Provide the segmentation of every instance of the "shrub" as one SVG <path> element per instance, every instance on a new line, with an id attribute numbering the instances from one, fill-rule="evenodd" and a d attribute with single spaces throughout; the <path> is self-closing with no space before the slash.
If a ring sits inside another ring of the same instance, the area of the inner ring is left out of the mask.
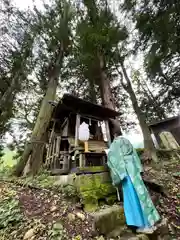
<path id="1" fill-rule="evenodd" d="M 9 224 L 14 225 L 22 220 L 22 216 L 19 205 L 19 201 L 17 200 L 15 194 L 11 192 L 10 191 L 7 195 L 2 198 L 2 196 L 1 195 L 0 204 L 0 228 L 6 228 Z M 9 197 L 8 195 L 9 193 Z"/>

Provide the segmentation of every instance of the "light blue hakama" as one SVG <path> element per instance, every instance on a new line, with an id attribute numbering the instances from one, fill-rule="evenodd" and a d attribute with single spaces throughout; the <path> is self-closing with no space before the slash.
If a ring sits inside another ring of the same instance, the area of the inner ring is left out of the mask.
<path id="1" fill-rule="evenodd" d="M 142 210 L 138 196 L 135 189 L 129 176 L 127 176 L 123 179 L 122 183 L 123 193 L 124 204 L 124 208 L 126 220 L 127 225 L 131 226 L 135 226 L 139 228 L 142 228 L 149 227 L 149 224 L 147 218 L 144 214 Z"/>

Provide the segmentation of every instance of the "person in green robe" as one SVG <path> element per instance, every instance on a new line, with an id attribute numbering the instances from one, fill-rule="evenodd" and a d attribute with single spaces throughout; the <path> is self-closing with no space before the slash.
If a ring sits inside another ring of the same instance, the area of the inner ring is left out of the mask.
<path id="1" fill-rule="evenodd" d="M 116 127 L 114 135 L 114 139 L 109 149 L 108 154 L 108 161 L 107 163 L 110 170 L 112 181 L 114 186 L 118 188 L 120 184 L 122 185 L 123 195 L 124 209 L 127 225 L 132 226 L 137 228 L 137 232 L 152 233 L 155 229 L 155 223 L 159 221 L 160 217 L 152 201 L 144 183 L 142 179 L 141 174 L 143 171 L 141 163 L 138 155 L 136 151 L 133 147 L 129 140 L 121 136 L 121 130 Z"/>

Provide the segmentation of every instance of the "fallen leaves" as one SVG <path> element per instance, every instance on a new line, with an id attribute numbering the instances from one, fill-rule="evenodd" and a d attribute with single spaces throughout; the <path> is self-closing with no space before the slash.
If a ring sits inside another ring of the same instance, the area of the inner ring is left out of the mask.
<path id="1" fill-rule="evenodd" d="M 82 211 L 82 207 L 80 203 L 74 203 L 71 199 L 75 193 L 73 188 L 66 188 L 64 192 L 54 189 L 49 188 L 48 182 L 43 180 L 44 176 L 32 181 L 39 181 L 42 183 L 37 186 L 29 187 L 24 183 L 24 180 L 20 179 L 10 182 L 6 182 L 0 181 L 0 206 L 3 201 L 6 201 L 6 208 L 8 205 L 9 199 L 13 200 L 8 209 L 15 210 L 13 214 L 7 215 L 11 217 L 13 216 L 13 221 L 7 222 L 7 225 L 0 229 L 0 239 L 7 240 L 23 240 L 54 240 L 58 235 L 58 239 L 81 240 L 88 240 L 93 239 L 92 218 L 87 214 Z M 168 190 L 168 197 L 164 197 L 151 191 L 152 197 L 155 201 L 156 206 L 161 215 L 162 216 L 168 219 L 168 225 L 173 238 L 178 240 L 180 237 L 180 180 L 179 176 L 180 168 L 180 164 L 175 162 L 173 163 L 166 163 L 159 171 L 147 166 L 145 173 L 147 178 L 156 180 Z M 47 189 L 38 188 L 44 184 Z M 29 185 L 31 183 L 30 179 L 26 181 Z M 64 197 L 69 196 L 69 201 Z M 18 219 L 18 214 L 22 217 Z M 19 209 L 17 213 L 15 209 Z M 4 218 L 8 219 L 7 216 Z M 58 234 L 61 233 L 60 237 Z"/>
<path id="2" fill-rule="evenodd" d="M 162 216 L 164 216 L 168 219 L 170 231 L 175 239 L 179 239 L 180 237 L 180 214 L 179 210 L 180 202 L 180 180 L 179 176 L 180 170 L 180 165 L 179 161 L 175 160 L 177 161 L 172 161 L 166 162 L 164 163 L 162 168 L 158 171 L 153 170 L 152 172 L 150 168 L 149 167 L 147 172 L 145 172 L 146 176 L 150 179 L 155 179 L 161 183 L 168 192 L 168 195 L 165 197 L 161 195 L 158 195 L 159 201 L 154 201 L 157 206 L 158 210 Z M 152 197 L 156 193 L 151 192 Z"/>
<path id="3" fill-rule="evenodd" d="M 81 233 L 82 239 L 91 239 L 92 226 L 91 219 L 87 217 L 82 213 L 80 209 L 76 210 L 76 204 L 72 203 L 71 200 L 66 200 L 62 193 L 49 190 L 43 189 L 30 188 L 26 186 L 18 183 L 17 185 L 13 182 L 0 182 L 0 202 L 8 196 L 16 196 L 16 200 L 18 204 L 18 209 L 21 210 L 21 215 L 22 217 L 18 225 L 18 222 L 12 226 L 7 223 L 8 226 L 1 230 L 0 231 L 0 239 L 9 240 L 19 240 L 26 239 L 31 240 L 35 239 L 40 240 L 54 240 L 58 232 L 56 223 L 60 221 L 63 228 L 62 233 L 66 235 L 69 240 L 74 238 L 80 235 Z M 17 215 L 11 215 L 16 218 L 17 218 Z M 66 239 L 63 236 L 62 238 L 64 240 Z M 52 234 L 52 229 L 54 229 Z M 60 237 L 57 239 L 61 239 Z"/>

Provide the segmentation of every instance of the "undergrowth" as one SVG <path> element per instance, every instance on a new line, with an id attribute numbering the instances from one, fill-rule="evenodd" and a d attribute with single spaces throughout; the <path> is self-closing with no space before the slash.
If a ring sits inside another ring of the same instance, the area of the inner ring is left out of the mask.
<path id="1" fill-rule="evenodd" d="M 5 228 L 9 225 L 14 225 L 22 220 L 23 217 L 20 210 L 19 201 L 17 198 L 16 193 L 15 191 L 8 191 L 4 190 L 7 191 L 3 193 L 3 195 L 1 191 L 0 204 L 0 229 Z"/>
<path id="2" fill-rule="evenodd" d="M 37 176 L 31 177 L 33 176 L 18 178 L 14 177 L 10 174 L 12 169 L 7 168 L 3 169 L 0 175 L 0 240 L 15 240 L 23 239 L 25 232 L 27 232 L 32 228 L 35 235 L 42 235 L 47 237 L 43 239 L 56 240 L 64 240 L 68 239 L 66 231 L 63 226 L 60 222 L 54 223 L 49 223 L 48 226 L 44 225 L 39 221 L 38 223 L 36 219 L 29 219 L 24 215 L 23 210 L 20 203 L 20 199 L 18 198 L 18 194 L 26 189 L 39 189 L 40 196 L 45 189 L 52 194 L 49 195 L 55 194 L 53 195 L 59 194 L 66 198 L 73 198 L 78 196 L 75 189 L 73 186 L 67 185 L 63 187 L 54 185 L 54 178 L 51 177 L 48 171 L 41 170 Z"/>

